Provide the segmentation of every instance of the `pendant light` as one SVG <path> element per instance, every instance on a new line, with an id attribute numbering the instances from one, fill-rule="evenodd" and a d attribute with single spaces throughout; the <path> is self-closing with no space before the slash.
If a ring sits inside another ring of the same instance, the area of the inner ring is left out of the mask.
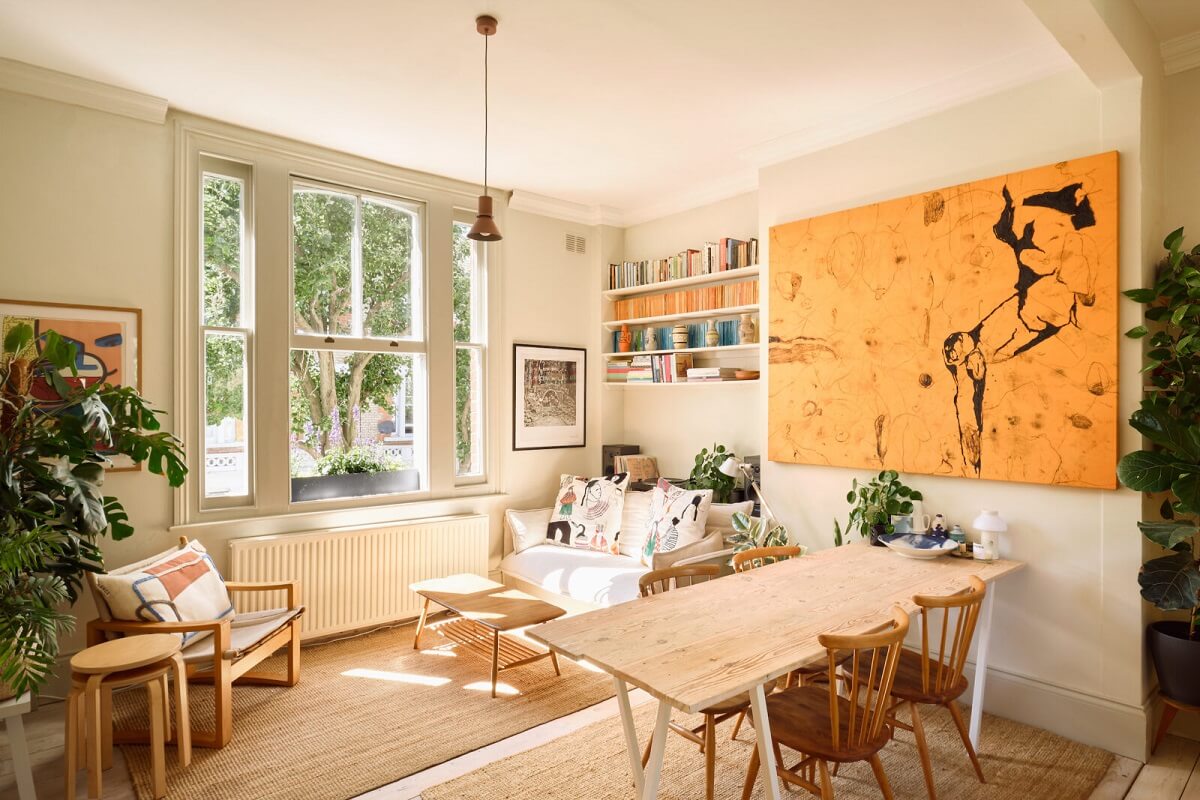
<path id="1" fill-rule="evenodd" d="M 488 38 L 496 33 L 497 21 L 493 16 L 482 15 L 476 18 L 476 29 L 484 38 L 485 45 L 484 58 L 484 193 L 478 197 L 477 218 L 467 235 L 469 239 L 485 242 L 499 241 L 503 238 L 493 218 L 493 200 L 488 194 L 488 174 L 487 170 L 488 158 Z"/>

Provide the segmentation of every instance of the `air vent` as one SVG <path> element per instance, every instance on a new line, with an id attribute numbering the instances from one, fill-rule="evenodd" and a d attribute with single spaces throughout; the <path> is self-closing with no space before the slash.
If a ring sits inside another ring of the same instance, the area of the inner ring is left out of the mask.
<path id="1" fill-rule="evenodd" d="M 565 248 L 567 252 L 579 254 L 584 254 L 586 250 L 586 240 L 584 236 L 570 233 L 565 234 Z"/>

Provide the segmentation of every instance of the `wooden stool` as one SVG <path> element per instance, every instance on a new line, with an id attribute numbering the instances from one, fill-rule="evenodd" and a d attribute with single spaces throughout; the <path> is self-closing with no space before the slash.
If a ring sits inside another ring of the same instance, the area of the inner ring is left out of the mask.
<path id="1" fill-rule="evenodd" d="M 190 723 L 188 717 L 186 670 L 181 656 L 179 637 L 170 633 L 125 637 L 90 647 L 72 657 L 72 687 L 68 700 L 66 731 L 66 797 L 73 797 L 80 750 L 85 753 L 88 773 L 88 796 L 99 799 L 102 789 L 101 771 L 112 766 L 112 722 L 111 699 L 113 689 L 146 683 L 149 699 L 153 794 L 155 798 L 165 797 L 165 742 L 171 738 L 170 703 L 168 691 L 168 674 L 174 672 L 178 755 L 181 766 L 188 766 L 191 756 Z"/>

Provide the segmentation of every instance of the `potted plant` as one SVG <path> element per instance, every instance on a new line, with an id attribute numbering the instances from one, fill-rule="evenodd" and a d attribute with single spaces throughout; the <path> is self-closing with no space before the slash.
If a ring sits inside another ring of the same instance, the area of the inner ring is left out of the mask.
<path id="1" fill-rule="evenodd" d="M 179 442 L 170 434 L 159 430 L 158 412 L 148 406 L 133 388 L 85 382 L 76 376 L 76 346 L 50 330 L 37 338 L 29 324 L 16 324 L 5 333 L 0 358 L 0 592 L 0 681 L 11 694 L 35 690 L 45 682 L 56 663 L 59 634 L 73 625 L 73 618 L 60 609 L 78 598 L 84 573 L 103 571 L 103 558 L 98 542 L 106 533 L 118 541 L 134 533 L 120 501 L 103 493 L 104 467 L 110 455 L 121 454 L 147 464 L 152 473 L 165 475 L 172 487 L 181 485 L 187 472 Z"/>
<path id="2" fill-rule="evenodd" d="M 740 552 L 749 549 L 760 547 L 787 546 L 789 539 L 789 535 L 785 526 L 757 517 L 751 517 L 741 512 L 737 512 L 732 515 L 732 526 L 735 532 L 727 541 L 733 545 L 734 552 Z"/>
<path id="3" fill-rule="evenodd" d="M 1147 640 L 1163 694 L 1181 703 L 1200 706 L 1200 641 L 1196 635 L 1200 602 L 1200 565 L 1197 560 L 1196 537 L 1200 515 L 1200 323 L 1200 247 L 1184 252 L 1182 227 L 1168 235 L 1163 243 L 1168 253 L 1158 267 L 1154 286 L 1126 291 L 1125 295 L 1147 307 L 1144 315 L 1149 325 L 1138 325 L 1125 334 L 1134 339 L 1148 337 L 1149 348 L 1146 353 L 1147 395 L 1128 422 L 1148 441 L 1148 448 L 1125 454 L 1118 466 L 1118 476 L 1123 485 L 1142 492 L 1167 493 L 1156 515 L 1161 518 L 1137 523 L 1143 535 L 1166 552 L 1144 563 L 1138 576 L 1143 598 L 1165 612 L 1186 612 L 1186 618 L 1157 621 L 1148 626 Z"/>
<path id="4" fill-rule="evenodd" d="M 709 489 L 713 490 L 713 502 L 722 503 L 730 502 L 735 482 L 733 478 L 720 472 L 720 467 L 726 459 L 735 454 L 721 445 L 714 444 L 712 451 L 704 447 L 695 458 L 694 465 L 684 487 L 692 490 Z"/>
<path id="5" fill-rule="evenodd" d="M 851 488 L 846 497 L 847 502 L 852 504 L 844 532 L 835 518 L 834 525 L 834 544 L 840 547 L 851 532 L 856 532 L 863 537 L 869 537 L 873 545 L 884 546 L 879 537 L 894 533 L 894 527 L 891 521 L 891 516 L 911 514 L 914 510 L 913 501 L 923 500 L 922 494 L 902 483 L 897 472 L 893 470 L 884 470 L 868 482 L 860 486 L 857 479 L 853 479 Z"/>
<path id="6" fill-rule="evenodd" d="M 358 445 L 343 449 L 337 449 L 322 456 L 316 463 L 317 476 L 291 478 L 292 502 L 348 497 L 399 493 L 419 490 L 419 471 L 403 468 L 400 463 L 377 447 Z"/>

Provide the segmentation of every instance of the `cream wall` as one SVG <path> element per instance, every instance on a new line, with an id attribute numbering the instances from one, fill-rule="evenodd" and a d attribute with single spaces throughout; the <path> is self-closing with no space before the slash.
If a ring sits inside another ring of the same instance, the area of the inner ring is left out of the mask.
<path id="1" fill-rule="evenodd" d="M 1197 186 L 1197 178 L 1200 174 L 1200 146 L 1197 133 L 1200 129 L 1200 69 L 1192 69 L 1166 77 L 1164 156 L 1164 232 L 1185 225 L 1186 243 L 1190 247 L 1200 244 L 1200 190 Z"/>
<path id="2" fill-rule="evenodd" d="M 143 311 L 143 389 L 158 409 L 172 409 L 175 293 L 174 216 L 174 114 L 158 124 L 0 90 L 0 170 L 5 186 L 0 206 L 0 296 L 13 299 L 140 307 Z M 621 232 L 508 210 L 502 218 L 504 238 L 494 279 L 501 282 L 499 364 L 492 380 L 492 402 L 500 404 L 500 425 L 493 442 L 501 452 L 499 494 L 380 508 L 374 518 L 387 521 L 464 512 L 486 513 L 492 517 L 491 562 L 493 569 L 502 556 L 501 519 L 504 508 L 550 505 L 561 472 L 590 473 L 598 468 L 601 436 L 599 345 L 599 289 L 605 254 L 620 246 Z M 515 453 L 511 448 L 511 357 L 513 341 L 588 347 L 587 447 Z M 104 543 L 107 562 L 119 565 L 162 550 L 174 544 L 172 491 L 161 477 L 142 472 L 109 474 L 106 491 L 123 499 L 137 533 L 126 541 Z M 204 542 L 221 568 L 225 568 L 228 540 L 249 534 L 241 524 L 220 524 L 187 531 Z M 564 236 L 567 231 L 587 236 L 590 248 L 587 256 L 565 253 Z M 337 512 L 298 522 L 313 529 L 337 524 Z M 81 645 L 79 632 L 64 643 L 64 657 Z M 82 621 L 93 615 L 87 600 L 75 608 Z M 168 418 L 166 428 L 176 430 L 176 422 Z"/>

